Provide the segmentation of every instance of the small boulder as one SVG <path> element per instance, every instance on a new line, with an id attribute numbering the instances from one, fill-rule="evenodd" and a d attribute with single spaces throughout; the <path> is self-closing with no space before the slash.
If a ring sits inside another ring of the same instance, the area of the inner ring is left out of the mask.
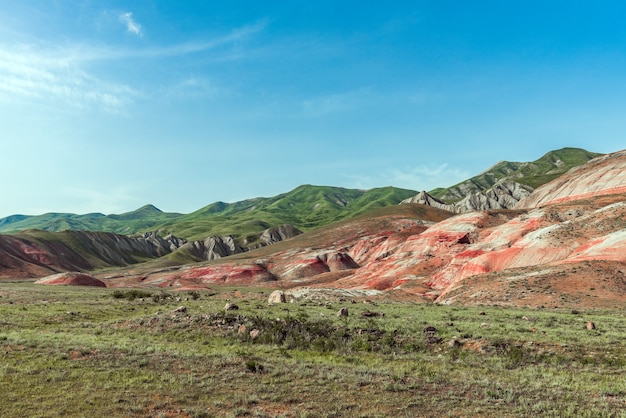
<path id="1" fill-rule="evenodd" d="M 254 330 L 250 331 L 250 335 L 249 333 L 251 339 L 256 339 L 260 335 L 261 331 L 257 329 L 252 329 Z"/>
<path id="2" fill-rule="evenodd" d="M 433 334 L 437 332 L 437 329 L 435 327 L 431 326 L 427 326 L 423 328 L 423 333 L 429 333 Z"/>
<path id="3" fill-rule="evenodd" d="M 227 303 L 224 309 L 227 311 L 234 310 L 238 310 L 239 308 L 236 304 L 232 303 Z"/>
<path id="4" fill-rule="evenodd" d="M 426 336 L 426 342 L 429 344 L 436 344 L 440 343 L 443 339 L 440 337 L 435 336 L 431 334 Z"/>
<path id="5" fill-rule="evenodd" d="M 587 330 L 595 330 L 596 328 L 595 323 L 591 321 L 588 321 L 587 320 L 586 325 Z"/>
<path id="6" fill-rule="evenodd" d="M 172 313 L 184 313 L 188 310 L 187 309 L 185 306 L 179 306 L 179 307 L 173 310 Z"/>
<path id="7" fill-rule="evenodd" d="M 344 307 L 340 309 L 337 314 L 338 317 L 348 317 L 349 314 L 348 309 L 349 308 Z"/>
<path id="8" fill-rule="evenodd" d="M 268 304 L 271 305 L 275 304 L 286 303 L 286 296 L 284 292 L 280 290 L 274 290 L 270 295 L 268 299 Z"/>
<path id="9" fill-rule="evenodd" d="M 371 317 L 384 316 L 384 313 L 374 312 L 368 310 L 364 310 L 359 314 L 363 317 Z"/>
<path id="10" fill-rule="evenodd" d="M 456 348 L 461 347 L 462 344 L 458 339 L 454 338 L 447 343 L 448 347 L 452 348 Z"/>
<path id="11" fill-rule="evenodd" d="M 247 329 L 247 327 L 243 324 L 241 324 L 238 328 L 238 335 L 244 335 L 246 333 Z"/>

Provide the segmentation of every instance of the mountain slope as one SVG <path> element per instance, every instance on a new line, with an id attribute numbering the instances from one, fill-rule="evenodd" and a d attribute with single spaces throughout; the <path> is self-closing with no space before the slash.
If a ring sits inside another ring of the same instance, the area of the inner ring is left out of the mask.
<path id="1" fill-rule="evenodd" d="M 532 162 L 515 162 L 501 161 L 482 173 L 449 188 L 439 188 L 431 191 L 429 195 L 448 202 L 455 202 L 477 192 L 485 192 L 498 183 L 505 181 L 512 181 L 535 188 L 552 180 L 567 172 L 572 168 L 583 164 L 596 157 L 602 155 L 577 148 L 563 148 L 558 150 L 550 151 L 540 158 Z"/>
<path id="2" fill-rule="evenodd" d="M 154 234 L 140 237 L 133 237 L 103 232 L 73 231 L 54 232 L 31 230 L 12 235 L 0 235 L 0 278 L 8 279 L 38 277 L 62 271 L 85 271 L 115 266 L 125 266 L 149 260 L 166 255 L 186 242 L 173 237 L 162 238 Z"/>
<path id="3" fill-rule="evenodd" d="M 217 202 L 159 226 L 158 230 L 161 235 L 172 234 L 192 240 L 202 239 L 208 235 L 232 235 L 248 245 L 252 245 L 262 231 L 268 228 L 286 224 L 292 225 L 298 229 L 304 231 L 358 215 L 372 209 L 394 205 L 415 193 L 415 191 L 389 187 L 366 190 L 359 190 L 325 186 L 303 185 L 287 193 L 268 198 L 255 198 L 233 203 Z"/>

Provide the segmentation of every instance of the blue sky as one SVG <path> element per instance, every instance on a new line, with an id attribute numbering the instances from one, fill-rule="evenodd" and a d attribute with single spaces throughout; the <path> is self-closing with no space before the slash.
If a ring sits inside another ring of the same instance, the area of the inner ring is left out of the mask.
<path id="1" fill-rule="evenodd" d="M 390 185 L 418 190 L 449 186 L 474 175 L 501 160 L 530 161 L 553 149 L 571 146 L 604 153 L 624 149 L 626 125 L 626 3 L 615 1 L 393 1 L 389 2 L 323 1 L 156 1 L 0 0 L 0 128 L 2 193 L 0 217 L 18 213 L 34 215 L 51 211 L 121 213 L 151 203 L 166 211 L 187 213 L 218 200 L 230 202 L 258 196 L 273 196 L 306 183 L 365 189 Z"/>

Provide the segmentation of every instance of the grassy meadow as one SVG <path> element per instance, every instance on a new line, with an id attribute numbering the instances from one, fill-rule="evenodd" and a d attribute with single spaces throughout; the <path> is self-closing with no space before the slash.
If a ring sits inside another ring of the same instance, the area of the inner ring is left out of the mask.
<path id="1" fill-rule="evenodd" d="M 211 292 L 168 293 L 158 290 L 105 289 L 43 286 L 26 283 L 0 283 L 0 417 L 88 416 L 217 417 L 290 417 L 481 416 L 626 417 L 626 362 L 625 349 L 626 322 L 622 311 L 528 310 L 491 307 L 454 307 L 346 297 L 304 298 L 268 307 L 269 289 L 215 287 Z M 226 303 L 236 303 L 238 310 L 224 310 Z M 348 308 L 348 317 L 336 316 L 342 307 Z M 587 321 L 593 321 L 596 329 L 587 329 Z"/>

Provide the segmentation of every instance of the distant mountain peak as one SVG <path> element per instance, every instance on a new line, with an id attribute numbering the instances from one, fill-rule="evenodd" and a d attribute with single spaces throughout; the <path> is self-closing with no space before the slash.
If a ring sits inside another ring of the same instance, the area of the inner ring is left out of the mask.
<path id="1" fill-rule="evenodd" d="M 161 210 L 152 204 L 147 204 L 132 212 L 149 212 L 164 213 Z"/>

